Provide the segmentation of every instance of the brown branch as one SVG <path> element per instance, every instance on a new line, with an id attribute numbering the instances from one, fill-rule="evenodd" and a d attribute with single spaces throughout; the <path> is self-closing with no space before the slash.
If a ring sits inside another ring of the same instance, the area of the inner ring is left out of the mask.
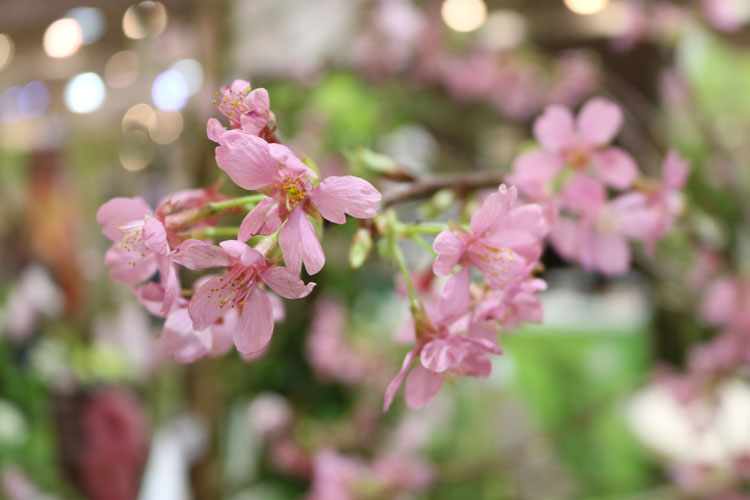
<path id="1" fill-rule="evenodd" d="M 459 192 L 499 186 L 503 181 L 506 174 L 498 171 L 476 171 L 472 172 L 445 174 L 422 178 L 418 178 L 413 182 L 396 187 L 383 197 L 382 208 L 388 208 L 395 204 L 409 200 L 422 199 L 430 196 L 440 190 L 449 188 Z"/>

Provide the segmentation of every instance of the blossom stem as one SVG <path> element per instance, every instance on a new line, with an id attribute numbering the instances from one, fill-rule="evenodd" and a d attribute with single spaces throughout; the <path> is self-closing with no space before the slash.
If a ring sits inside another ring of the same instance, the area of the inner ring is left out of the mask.
<path id="1" fill-rule="evenodd" d="M 232 199 L 209 203 L 208 206 L 210 211 L 215 214 L 222 211 L 250 204 L 256 204 L 266 197 L 264 194 L 256 194 L 243 197 L 234 198 Z"/>
<path id="2" fill-rule="evenodd" d="M 410 274 L 402 251 L 397 241 L 395 228 L 399 224 L 396 218 L 395 212 L 391 211 L 386 214 L 388 225 L 390 229 L 387 236 L 392 253 L 403 277 L 410 299 L 410 305 L 413 312 L 420 308 L 421 304 Z"/>
<path id="3" fill-rule="evenodd" d="M 438 255 L 437 254 L 427 242 L 423 240 L 420 236 L 416 234 L 412 234 L 411 236 L 410 234 L 410 239 L 412 240 L 422 248 L 429 253 L 434 256 Z"/>
<path id="4" fill-rule="evenodd" d="M 236 238 L 238 233 L 239 228 L 232 226 L 227 227 L 223 226 L 216 226 L 214 227 L 210 226 L 193 230 L 189 234 L 189 238 L 199 239 L 217 237 L 221 237 Z"/>

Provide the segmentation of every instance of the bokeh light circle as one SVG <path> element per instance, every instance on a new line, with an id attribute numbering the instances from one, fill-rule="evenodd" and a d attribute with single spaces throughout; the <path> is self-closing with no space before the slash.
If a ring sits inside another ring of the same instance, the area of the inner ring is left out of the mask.
<path id="1" fill-rule="evenodd" d="M 77 75 L 70 80 L 65 87 L 64 96 L 65 103 L 70 111 L 81 114 L 93 112 L 101 106 L 106 96 L 106 90 L 103 82 L 97 74 L 92 72 L 88 72 Z"/>
<path id="2" fill-rule="evenodd" d="M 79 24 L 76 20 L 69 18 L 62 18 L 52 23 L 45 32 L 43 38 L 43 46 L 45 51 L 50 57 L 57 58 L 63 58 L 71 56 L 77 52 L 83 42 L 83 33 Z"/>

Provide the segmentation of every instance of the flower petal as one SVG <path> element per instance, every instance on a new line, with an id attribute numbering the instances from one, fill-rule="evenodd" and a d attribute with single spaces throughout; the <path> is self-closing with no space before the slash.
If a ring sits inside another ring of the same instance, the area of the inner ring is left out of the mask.
<path id="1" fill-rule="evenodd" d="M 690 168 L 689 164 L 674 150 L 670 150 L 667 155 L 663 163 L 662 174 L 664 185 L 669 188 L 676 189 L 682 188 L 686 183 Z"/>
<path id="2" fill-rule="evenodd" d="M 176 308 L 166 319 L 162 333 L 164 344 L 163 346 L 165 354 L 174 355 L 176 362 L 185 364 L 193 362 L 207 354 L 210 350 L 212 341 L 210 330 L 196 331 L 194 329 L 187 308 Z"/>
<path id="3" fill-rule="evenodd" d="M 193 323 L 194 329 L 198 331 L 204 330 L 210 326 L 229 309 L 222 302 L 223 299 L 227 298 L 228 294 L 220 291 L 223 284 L 223 277 L 219 276 L 215 276 L 204 283 L 197 289 L 188 306 L 188 310 Z"/>
<path id="4" fill-rule="evenodd" d="M 451 337 L 447 339 L 438 338 L 427 343 L 424 347 L 420 355 L 421 362 L 424 367 L 434 372 L 442 372 L 457 367 L 461 362 L 466 353 L 466 349 L 462 342 L 456 337 Z"/>
<path id="5" fill-rule="evenodd" d="M 596 146 L 602 146 L 611 142 L 614 138 L 622 125 L 623 115 L 619 106 L 614 102 L 601 98 L 592 98 L 584 105 L 579 113 L 577 120 L 577 126 L 580 137 L 587 145 Z"/>
<path id="6" fill-rule="evenodd" d="M 206 129 L 207 135 L 209 139 L 220 144 L 224 143 L 223 142 L 223 135 L 228 131 L 216 118 L 212 118 L 208 120 Z"/>
<path id="7" fill-rule="evenodd" d="M 262 200 L 246 215 L 241 224 L 238 233 L 238 240 L 244 242 L 257 234 L 271 235 L 278 230 L 282 222 L 279 215 L 279 200 L 269 197 Z"/>
<path id="8" fill-rule="evenodd" d="M 408 352 L 403 361 L 401 369 L 399 371 L 386 388 L 384 402 L 383 411 L 388 412 L 396 393 L 400 387 L 420 349 L 421 346 L 417 346 Z"/>
<path id="9" fill-rule="evenodd" d="M 250 293 L 243 306 L 234 336 L 234 344 L 242 354 L 252 354 L 262 351 L 268 344 L 271 338 L 274 326 L 272 306 L 268 297 L 259 287 L 255 286 Z"/>
<path id="10" fill-rule="evenodd" d="M 316 178 L 318 177 L 314 170 L 313 170 L 306 165 L 287 147 L 281 144 L 274 143 L 269 145 L 269 153 L 275 160 L 297 174 L 305 174 L 312 178 Z"/>
<path id="11" fill-rule="evenodd" d="M 616 147 L 611 147 L 594 153 L 592 158 L 592 162 L 599 176 L 605 182 L 609 185 L 617 189 L 626 189 L 630 187 L 638 174 L 638 167 L 633 158 L 627 153 L 621 149 Z"/>
<path id="12" fill-rule="evenodd" d="M 611 276 L 624 273 L 628 269 L 630 262 L 630 252 L 626 239 L 620 236 L 612 235 L 595 234 L 593 242 L 594 244 L 594 258 L 596 266 L 603 274 Z"/>
<path id="13" fill-rule="evenodd" d="M 438 254 L 433 264 L 433 273 L 444 276 L 450 274 L 459 262 L 465 250 L 465 246 L 458 235 L 451 231 L 442 231 L 435 239 L 433 243 L 433 250 Z"/>
<path id="14" fill-rule="evenodd" d="M 573 141 L 573 131 L 574 119 L 572 113 L 568 108 L 557 105 L 553 105 L 547 107 L 542 115 L 535 120 L 533 127 L 534 136 L 547 151 L 557 152 L 571 145 Z"/>
<path id="15" fill-rule="evenodd" d="M 280 266 L 275 266 L 267 269 L 260 274 L 261 280 L 265 283 L 275 292 L 284 298 L 293 299 L 304 297 L 310 294 L 316 283 L 308 283 L 307 285 L 298 277 L 285 268 Z"/>
<path id="16" fill-rule="evenodd" d="M 471 280 L 469 267 L 465 267 L 448 278 L 444 286 L 439 307 L 440 323 L 448 323 L 456 319 L 467 312 L 470 301 L 470 284 Z"/>
<path id="17" fill-rule="evenodd" d="M 443 382 L 443 375 L 427 370 L 421 365 L 417 365 L 408 376 L 406 383 L 406 392 L 405 397 L 407 405 L 412 409 L 418 409 L 427 405 L 432 401 L 439 391 Z"/>
<path id="18" fill-rule="evenodd" d="M 97 221 L 102 227 L 103 233 L 114 242 L 120 242 L 123 238 L 124 234 L 117 227 L 127 223 L 144 219 L 147 215 L 152 217 L 153 213 L 149 207 L 142 198 L 128 198 L 118 197 L 110 200 L 101 206 L 96 215 Z"/>
<path id="19" fill-rule="evenodd" d="M 222 145 L 216 148 L 216 160 L 219 167 L 227 173 L 233 182 L 244 189 L 255 190 L 273 184 L 275 178 L 278 174 L 278 162 L 270 155 L 268 143 L 262 139 L 239 130 L 231 130 L 222 135 Z"/>
<path id="20" fill-rule="evenodd" d="M 148 279 L 153 276 L 157 269 L 156 255 L 149 252 L 142 256 L 141 252 L 134 252 L 121 249 L 117 245 L 113 245 L 107 252 L 105 256 L 105 263 L 109 269 L 109 275 L 111 279 L 132 285 L 135 285 Z"/>
<path id="21" fill-rule="evenodd" d="M 229 266 L 231 262 L 230 256 L 221 247 L 209 244 L 201 240 L 189 239 L 182 243 L 172 252 L 171 257 L 174 262 L 192 270 L 196 270 L 217 267 L 222 267 Z"/>
<path id="22" fill-rule="evenodd" d="M 560 155 L 542 150 L 533 150 L 522 153 L 514 162 L 512 171 L 506 178 L 507 182 L 518 187 L 522 192 L 533 199 L 545 198 L 550 195 L 550 185 L 554 178 L 564 168 L 564 162 Z"/>
<path id="23" fill-rule="evenodd" d="M 310 199 L 318 209 L 324 218 L 335 223 L 342 224 L 346 222 L 346 214 L 361 219 L 371 218 L 378 214 L 378 203 L 381 198 L 381 193 L 365 180 L 354 176 L 332 176 L 325 179 L 314 189 L 308 195 Z"/>
<path id="24" fill-rule="evenodd" d="M 291 212 L 286 223 L 282 228 L 279 235 L 279 244 L 282 250 L 286 267 L 294 274 L 299 274 L 303 261 L 308 274 L 312 275 L 320 271 L 325 262 L 325 256 L 312 225 L 304 211 L 298 205 Z"/>
<path id="25" fill-rule="evenodd" d="M 225 251 L 228 256 L 232 259 L 239 262 L 245 266 L 249 266 L 264 263 L 265 259 L 260 252 L 244 243 L 237 240 L 226 240 L 219 244 L 220 248 Z"/>
<path id="26" fill-rule="evenodd" d="M 168 243 L 166 230 L 161 222 L 155 219 L 147 219 L 143 226 L 142 235 L 146 248 L 160 255 L 167 255 L 170 251 Z"/>
<path id="27" fill-rule="evenodd" d="M 171 258 L 164 256 L 158 256 L 157 259 L 159 270 L 161 277 L 161 282 L 164 292 L 164 296 L 160 312 L 164 315 L 168 314 L 178 297 L 180 290 L 180 284 L 176 266 L 172 264 Z"/>

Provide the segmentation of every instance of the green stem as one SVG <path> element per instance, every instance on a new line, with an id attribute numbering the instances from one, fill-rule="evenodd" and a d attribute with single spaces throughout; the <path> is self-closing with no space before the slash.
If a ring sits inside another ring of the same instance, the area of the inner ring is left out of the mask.
<path id="1" fill-rule="evenodd" d="M 237 238 L 239 227 L 227 227 L 221 226 L 211 227 L 207 227 L 196 229 L 190 232 L 190 238 L 198 239 L 219 237 L 220 238 L 224 237 L 233 238 Z"/>
<path id="2" fill-rule="evenodd" d="M 390 211 L 387 214 L 387 221 L 391 229 L 388 234 L 388 239 L 391 250 L 405 282 L 410 299 L 410 304 L 413 311 L 417 311 L 421 304 L 415 287 L 413 283 L 402 251 L 396 239 L 396 233 L 395 228 L 398 224 L 395 213 L 396 212 Z"/>
<path id="3" fill-rule="evenodd" d="M 423 240 L 420 236 L 416 234 L 412 234 L 409 238 L 413 241 L 426 251 L 432 255 L 434 256 L 438 255 L 436 253 L 428 243 Z"/>
<path id="4" fill-rule="evenodd" d="M 211 212 L 216 213 L 233 208 L 251 204 L 256 204 L 265 198 L 266 196 L 262 194 L 256 194 L 222 201 L 209 203 L 208 206 Z"/>

